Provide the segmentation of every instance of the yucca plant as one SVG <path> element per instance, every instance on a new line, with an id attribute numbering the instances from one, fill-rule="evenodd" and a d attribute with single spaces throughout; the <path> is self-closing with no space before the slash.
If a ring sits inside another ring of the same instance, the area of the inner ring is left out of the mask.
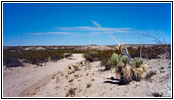
<path id="1" fill-rule="evenodd" d="M 132 82 L 132 74 L 131 67 L 132 66 L 128 65 L 128 56 L 124 55 L 121 57 L 121 60 L 124 65 L 121 70 L 121 78 L 120 76 L 121 81 L 120 79 L 121 84 L 128 84 L 131 80 Z"/>
<path id="2" fill-rule="evenodd" d="M 138 68 L 144 63 L 142 59 L 138 59 L 137 58 L 133 59 L 133 65 L 137 68 Z"/>
<path id="3" fill-rule="evenodd" d="M 120 56 L 118 54 L 114 53 L 113 53 L 111 57 L 111 63 L 117 67 L 120 63 Z"/>
<path id="4" fill-rule="evenodd" d="M 121 73 L 121 77 L 120 80 L 121 84 L 127 84 L 132 81 L 132 67 L 130 65 L 126 64 L 122 69 Z"/>
<path id="5" fill-rule="evenodd" d="M 118 54 L 114 53 L 113 53 L 111 57 L 110 62 L 113 66 L 114 67 L 115 67 L 116 74 L 116 78 L 120 78 L 121 68 L 120 64 L 121 60 L 120 56 Z"/>
<path id="6" fill-rule="evenodd" d="M 125 55 L 121 57 L 121 60 L 124 64 L 125 67 L 128 62 L 128 56 L 125 56 Z"/>
<path id="7" fill-rule="evenodd" d="M 134 59 L 132 62 L 132 63 L 134 67 L 132 67 L 132 75 L 133 73 L 132 79 L 136 81 L 140 81 L 142 78 L 143 73 L 146 72 L 147 68 L 147 66 L 142 59 Z"/>

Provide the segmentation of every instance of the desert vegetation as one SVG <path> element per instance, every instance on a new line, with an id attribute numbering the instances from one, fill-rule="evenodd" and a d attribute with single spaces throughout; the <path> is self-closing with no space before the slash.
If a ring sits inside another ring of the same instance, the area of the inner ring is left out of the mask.
<path id="1" fill-rule="evenodd" d="M 93 51 L 89 51 L 84 54 L 85 59 L 90 62 L 97 61 L 101 61 L 101 65 L 104 66 L 105 66 L 105 70 L 110 70 L 113 68 L 115 69 L 116 77 L 116 78 L 120 79 L 120 84 L 127 84 L 132 81 L 140 81 L 142 78 L 143 72 L 144 74 L 147 70 L 148 65 L 144 63 L 143 59 L 159 59 L 161 54 L 162 55 L 163 55 L 167 53 L 165 56 L 166 59 L 170 59 L 170 47 L 167 46 L 169 45 L 164 45 L 158 46 L 159 45 L 154 45 L 152 46 L 144 46 L 140 47 L 140 45 L 138 48 L 128 47 L 128 49 L 129 53 L 132 58 L 130 62 L 128 56 L 124 55 L 120 55 L 120 50 L 118 49 L 113 50 L 109 51 L 101 51 L 97 50 Z M 149 72 L 145 78 L 145 79 L 149 80 L 151 76 L 155 75 L 155 73 Z M 165 50 L 161 49 L 161 46 L 163 46 L 164 49 L 165 47 L 167 51 L 163 51 Z M 141 59 L 140 56 L 140 48 L 142 49 L 141 52 Z"/>
<path id="2" fill-rule="evenodd" d="M 56 61 L 62 58 L 66 57 L 71 56 L 71 53 L 66 53 L 66 51 L 54 50 L 26 50 L 28 51 L 24 50 L 18 50 L 8 49 L 3 51 L 3 64 L 7 67 L 14 67 L 21 66 L 24 64 L 22 63 L 27 63 L 39 65 L 41 63 L 51 61 Z"/>
<path id="3" fill-rule="evenodd" d="M 110 69 L 109 68 L 109 64 L 108 61 L 114 52 L 115 53 L 119 54 L 119 52 L 116 48 L 115 50 L 115 46 L 111 46 L 109 47 L 114 49 L 100 50 L 96 48 L 94 49 L 90 49 L 89 50 L 90 46 L 88 48 L 80 46 L 75 47 L 55 47 L 43 46 L 42 48 L 38 49 L 36 49 L 40 47 L 21 47 L 15 46 L 17 47 L 4 47 L 3 50 L 3 65 L 7 66 L 8 67 L 13 67 L 22 66 L 24 62 L 25 63 L 38 64 L 43 62 L 54 61 L 58 60 L 65 57 L 69 56 L 73 53 L 84 53 L 84 58 L 88 61 L 92 62 L 93 61 L 101 61 L 102 63 L 102 65 L 106 66 L 106 70 Z M 142 58 L 153 59 L 164 57 L 165 58 L 170 59 L 171 56 L 170 53 L 171 52 L 170 45 L 155 45 L 147 46 L 143 45 L 145 46 L 137 46 L 136 48 L 133 46 L 128 46 L 127 48 L 131 57 L 133 58 L 140 57 L 140 49 L 142 49 L 141 56 Z M 54 49 L 54 48 L 58 48 L 59 49 Z"/>

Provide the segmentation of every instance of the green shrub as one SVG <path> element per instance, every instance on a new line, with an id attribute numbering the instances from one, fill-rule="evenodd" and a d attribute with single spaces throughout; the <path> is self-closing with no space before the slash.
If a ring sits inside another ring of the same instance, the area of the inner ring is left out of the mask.
<path id="1" fill-rule="evenodd" d="M 99 53 L 96 51 L 88 51 L 88 52 L 84 54 L 84 57 L 86 60 L 91 62 L 99 60 Z"/>

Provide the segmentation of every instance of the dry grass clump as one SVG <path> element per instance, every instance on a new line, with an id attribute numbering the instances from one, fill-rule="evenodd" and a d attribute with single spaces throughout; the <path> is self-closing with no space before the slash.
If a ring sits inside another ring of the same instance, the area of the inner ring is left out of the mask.
<path id="1" fill-rule="evenodd" d="M 155 97 L 162 97 L 163 95 L 163 93 L 154 92 L 153 94 L 152 92 L 152 96 Z"/>
<path id="2" fill-rule="evenodd" d="M 121 75 L 121 79 L 120 77 L 121 81 L 122 84 L 127 84 L 132 81 L 132 73 L 133 75 L 132 71 L 131 66 L 127 65 L 126 66 L 122 68 Z"/>
<path id="3" fill-rule="evenodd" d="M 79 78 L 81 76 L 77 75 L 74 75 L 75 78 Z"/>
<path id="4" fill-rule="evenodd" d="M 80 70 L 78 65 L 73 65 L 74 71 L 79 71 Z"/>
<path id="5" fill-rule="evenodd" d="M 150 73 L 149 71 L 145 77 L 145 80 L 151 80 L 151 77 L 157 74 L 156 71 L 150 71 Z"/>
<path id="6" fill-rule="evenodd" d="M 87 83 L 87 88 L 90 88 L 91 86 L 90 82 L 88 85 Z"/>
<path id="7" fill-rule="evenodd" d="M 71 97 L 75 96 L 75 88 L 70 88 L 66 95 L 66 97 L 72 96 Z"/>
<path id="8" fill-rule="evenodd" d="M 69 82 L 73 82 L 74 79 L 70 79 L 72 80 L 69 80 Z"/>

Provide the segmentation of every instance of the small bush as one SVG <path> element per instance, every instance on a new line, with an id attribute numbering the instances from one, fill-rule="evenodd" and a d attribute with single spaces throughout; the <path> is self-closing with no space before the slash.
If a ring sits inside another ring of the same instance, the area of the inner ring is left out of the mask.
<path id="1" fill-rule="evenodd" d="M 14 58 L 8 58 L 10 59 L 5 59 L 4 64 L 5 65 L 7 66 L 5 67 L 12 67 L 23 66 L 23 65 L 18 59 Z"/>
<path id="2" fill-rule="evenodd" d="M 105 64 L 105 70 L 110 70 L 113 66 L 111 62 L 111 60 L 108 60 Z"/>
<path id="3" fill-rule="evenodd" d="M 86 60 L 91 62 L 99 60 L 99 55 L 97 51 L 90 51 L 86 53 L 85 52 L 84 57 Z"/>

